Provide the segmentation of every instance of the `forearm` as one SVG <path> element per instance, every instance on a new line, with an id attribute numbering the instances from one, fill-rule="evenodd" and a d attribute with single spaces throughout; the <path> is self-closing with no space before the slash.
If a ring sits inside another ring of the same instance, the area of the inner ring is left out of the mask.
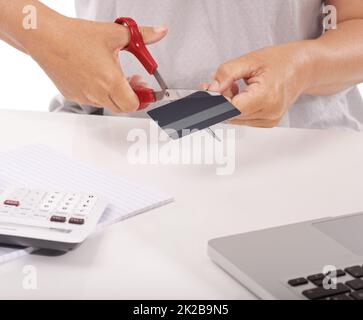
<path id="1" fill-rule="evenodd" d="M 38 43 L 41 43 L 37 41 L 45 40 L 45 34 L 52 30 L 56 25 L 51 21 L 57 19 L 60 15 L 37 0 L 0 0 L 0 38 L 18 49 L 27 52 Z M 23 12 L 25 7 L 31 5 L 36 9 L 36 20 L 37 24 L 36 28 L 25 28 L 24 23 L 24 19 L 27 13 Z"/>
<path id="2" fill-rule="evenodd" d="M 363 81 L 363 19 L 353 19 L 338 23 L 337 29 L 328 31 L 318 39 L 307 42 L 307 54 L 310 68 L 305 69 L 308 77 L 305 93 L 315 95 L 331 95 Z"/>

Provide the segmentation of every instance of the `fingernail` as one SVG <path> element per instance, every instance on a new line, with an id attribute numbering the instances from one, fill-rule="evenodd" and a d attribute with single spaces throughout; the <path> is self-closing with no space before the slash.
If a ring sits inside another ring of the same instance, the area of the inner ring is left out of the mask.
<path id="1" fill-rule="evenodd" d="M 210 91 L 219 91 L 220 85 L 218 81 L 214 80 L 211 84 L 209 88 L 207 89 Z"/>
<path id="2" fill-rule="evenodd" d="M 167 27 L 163 25 L 162 26 L 156 27 L 154 27 L 154 32 L 159 33 L 163 33 L 167 31 Z"/>

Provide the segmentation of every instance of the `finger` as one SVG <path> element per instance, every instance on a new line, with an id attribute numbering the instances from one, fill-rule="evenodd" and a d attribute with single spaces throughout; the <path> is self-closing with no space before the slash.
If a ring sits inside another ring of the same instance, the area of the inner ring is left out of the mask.
<path id="1" fill-rule="evenodd" d="M 120 113 L 124 112 L 122 110 L 114 100 L 111 96 L 108 96 L 105 105 L 104 103 L 104 108 L 105 108 L 114 113 Z"/>
<path id="2" fill-rule="evenodd" d="M 208 83 L 204 83 L 200 84 L 199 88 L 204 91 L 207 91 L 209 88 L 210 84 Z"/>
<path id="3" fill-rule="evenodd" d="M 201 89 L 199 90 L 205 91 L 214 92 L 208 88 L 210 87 L 210 83 L 203 83 L 201 84 L 200 84 L 199 88 Z M 218 93 L 218 91 L 214 91 L 216 93 Z"/>
<path id="4" fill-rule="evenodd" d="M 141 76 L 139 75 L 134 75 L 130 77 L 127 77 L 127 80 L 130 84 L 132 88 L 133 83 L 134 84 L 136 85 L 138 84 L 145 83 L 145 82 Z"/>
<path id="5" fill-rule="evenodd" d="M 222 92 L 222 95 L 226 97 L 231 99 L 236 96 L 239 92 L 239 88 L 237 84 L 236 83 L 232 83 L 234 84 L 226 90 Z"/>
<path id="6" fill-rule="evenodd" d="M 146 81 L 139 75 L 133 75 L 133 76 L 128 78 L 128 81 L 131 87 L 137 87 L 139 86 L 148 88 L 150 87 Z"/>
<path id="7" fill-rule="evenodd" d="M 118 113 L 122 112 L 122 111 L 119 106 L 115 103 L 112 97 L 108 96 L 107 96 L 102 99 L 92 99 L 87 98 L 87 99 L 83 101 L 84 102 L 79 101 L 80 104 L 88 105 L 99 108 L 105 109 L 105 108 L 111 111 L 111 112 Z"/>
<path id="8" fill-rule="evenodd" d="M 239 91 L 239 89 L 238 85 L 234 83 L 231 88 L 229 88 L 223 92 L 222 91 L 222 95 L 226 97 L 229 101 L 231 99 L 236 95 L 237 95 Z M 202 83 L 200 86 L 201 90 L 206 91 L 212 91 L 214 90 L 210 90 L 211 83 Z"/>
<path id="9" fill-rule="evenodd" d="M 254 68 L 252 64 L 248 59 L 244 57 L 240 57 L 240 58 L 232 60 L 223 64 L 218 68 L 216 73 L 214 76 L 214 80 L 211 85 L 210 90 L 213 91 L 217 91 L 222 92 L 226 90 L 239 80 L 252 77 L 254 74 Z"/>
<path id="10" fill-rule="evenodd" d="M 278 121 L 255 119 L 257 120 L 247 120 L 233 119 L 228 122 L 230 124 L 248 126 L 252 127 L 265 128 L 272 128 L 277 126 L 278 125 Z"/>
<path id="11" fill-rule="evenodd" d="M 112 89 L 108 94 L 108 98 L 112 103 L 113 107 L 118 108 L 117 112 L 124 112 L 128 113 L 137 111 L 140 103 L 136 94 L 135 94 L 126 78 L 120 76 L 118 80 L 114 81 L 114 85 Z"/>
<path id="12" fill-rule="evenodd" d="M 251 115 L 263 109 L 264 105 L 264 100 L 265 94 L 263 90 L 260 85 L 256 83 L 249 86 L 244 91 L 232 98 L 232 103 L 241 113 L 241 117 L 246 117 Z"/>

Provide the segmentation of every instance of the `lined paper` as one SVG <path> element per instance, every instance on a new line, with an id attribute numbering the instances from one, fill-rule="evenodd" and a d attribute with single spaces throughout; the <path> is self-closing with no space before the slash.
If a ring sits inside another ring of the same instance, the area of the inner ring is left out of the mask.
<path id="1" fill-rule="evenodd" d="M 104 196 L 111 203 L 102 216 L 98 224 L 96 231 L 100 231 L 107 226 L 164 205 L 173 201 L 173 198 L 167 194 L 149 187 L 138 185 L 122 177 L 113 175 L 104 170 L 96 169 L 80 162 L 57 153 L 48 147 L 40 145 L 33 145 L 14 151 L 0 154 L 0 190 L 4 190 L 9 185 L 24 186 L 30 188 L 37 188 L 45 190 L 59 190 L 98 194 Z M 33 250 L 32 248 L 24 249 L 0 248 L 0 263 L 11 260 L 20 256 L 27 254 Z"/>

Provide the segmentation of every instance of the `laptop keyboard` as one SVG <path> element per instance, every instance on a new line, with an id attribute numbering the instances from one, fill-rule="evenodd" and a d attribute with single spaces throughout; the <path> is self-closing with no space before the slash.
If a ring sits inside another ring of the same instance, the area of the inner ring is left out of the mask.
<path id="1" fill-rule="evenodd" d="M 301 294 L 309 300 L 363 300 L 363 266 L 359 265 L 356 265 L 343 269 L 336 270 L 336 285 L 333 286 L 330 279 L 329 274 L 318 273 L 303 277 L 292 279 L 288 281 L 288 286 L 299 289 L 299 287 L 312 284 L 313 287 L 302 291 Z M 328 288 L 324 288 L 324 282 L 328 284 Z"/>

